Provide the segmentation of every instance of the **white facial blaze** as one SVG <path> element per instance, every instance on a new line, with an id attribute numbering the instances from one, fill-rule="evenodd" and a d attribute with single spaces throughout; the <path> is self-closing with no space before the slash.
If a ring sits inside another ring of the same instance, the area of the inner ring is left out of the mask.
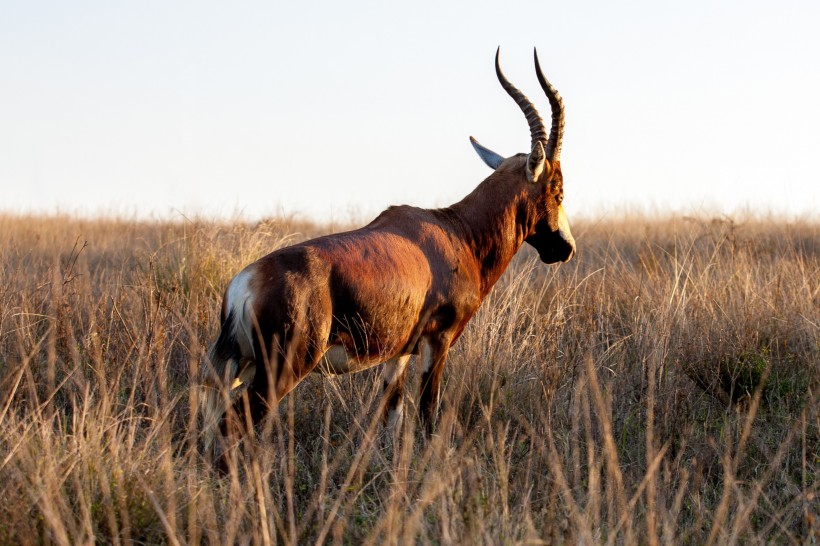
<path id="1" fill-rule="evenodd" d="M 573 254 L 575 249 L 575 242 L 570 230 L 569 223 L 567 217 L 563 208 L 563 206 L 559 205 L 558 210 L 558 230 L 559 234 L 562 238 L 571 245 L 573 249 Z"/>

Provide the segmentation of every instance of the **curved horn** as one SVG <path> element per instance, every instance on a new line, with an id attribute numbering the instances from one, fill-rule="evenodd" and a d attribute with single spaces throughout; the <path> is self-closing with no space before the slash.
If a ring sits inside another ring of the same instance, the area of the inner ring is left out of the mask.
<path id="1" fill-rule="evenodd" d="M 552 121 L 549 139 L 545 147 L 546 156 L 551 163 L 559 159 L 560 155 L 564 130 L 564 107 L 562 98 L 557 91 L 546 78 L 542 72 L 538 58 L 537 52 L 534 48 L 534 59 L 536 72 L 538 80 L 549 101 L 552 113 Z"/>
<path id="2" fill-rule="evenodd" d="M 499 62 L 500 45 L 496 54 L 495 63 L 496 73 L 500 83 L 507 93 L 512 97 L 524 114 L 530 127 L 531 137 L 531 147 L 534 147 L 537 142 L 541 142 L 548 149 L 549 142 L 543 120 L 531 101 L 519 90 L 508 81 L 501 70 Z"/>

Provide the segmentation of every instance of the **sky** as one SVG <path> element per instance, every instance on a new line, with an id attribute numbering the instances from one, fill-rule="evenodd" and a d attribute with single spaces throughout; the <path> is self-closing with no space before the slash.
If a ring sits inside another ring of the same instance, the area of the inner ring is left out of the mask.
<path id="1" fill-rule="evenodd" d="M 818 218 L 820 209 L 820 31 L 820 1 L 785 1 L 777 3 L 753 1 L 496 2 L 276 1 L 217 2 L 0 0 L 0 211 L 167 218 L 195 215 L 250 220 L 282 214 L 326 221 L 367 220 L 392 203 L 436 208 L 458 201 L 491 173 L 470 147 L 469 135 L 504 156 L 529 151 L 530 134 L 523 115 L 497 82 L 492 62 L 498 45 L 505 74 L 549 118 L 549 105 L 535 78 L 531 48 L 537 47 L 543 70 L 564 98 L 567 124 L 561 156 L 568 216 L 596 217 L 635 212 L 731 214 L 741 211 Z"/>

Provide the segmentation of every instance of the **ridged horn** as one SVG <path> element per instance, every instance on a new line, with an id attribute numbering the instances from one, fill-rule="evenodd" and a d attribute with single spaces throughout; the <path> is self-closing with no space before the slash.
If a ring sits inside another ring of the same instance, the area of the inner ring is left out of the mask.
<path id="1" fill-rule="evenodd" d="M 538 80 L 549 101 L 552 113 L 552 120 L 549 138 L 545 147 L 546 156 L 551 163 L 559 159 L 561 150 L 564 130 L 564 108 L 563 101 L 560 95 L 543 74 L 538 58 L 537 52 L 534 47 L 534 59 L 536 72 Z"/>
<path id="2" fill-rule="evenodd" d="M 532 103 L 524 94 L 508 81 L 501 70 L 499 62 L 500 46 L 496 52 L 495 65 L 496 73 L 499 81 L 504 89 L 518 105 L 524 114 L 528 122 L 531 134 L 531 148 L 535 146 L 536 142 L 541 142 L 545 149 L 549 149 L 549 143 L 544 123 L 540 115 Z"/>

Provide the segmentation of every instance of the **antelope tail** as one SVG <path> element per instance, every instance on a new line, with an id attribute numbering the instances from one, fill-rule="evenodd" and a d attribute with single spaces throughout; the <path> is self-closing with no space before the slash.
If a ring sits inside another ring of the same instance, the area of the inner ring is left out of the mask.
<path id="1" fill-rule="evenodd" d="M 252 355 L 252 346 L 247 325 L 245 320 L 244 305 L 240 305 L 240 317 L 232 308 L 223 323 L 218 338 L 209 350 L 207 360 L 203 363 L 201 375 L 203 392 L 200 397 L 200 412 L 202 419 L 202 444 L 205 454 L 211 450 L 216 431 L 222 416 L 227 410 L 233 398 L 232 393 L 243 384 L 251 380 L 255 372 Z M 250 346 L 251 351 L 247 351 Z"/>

